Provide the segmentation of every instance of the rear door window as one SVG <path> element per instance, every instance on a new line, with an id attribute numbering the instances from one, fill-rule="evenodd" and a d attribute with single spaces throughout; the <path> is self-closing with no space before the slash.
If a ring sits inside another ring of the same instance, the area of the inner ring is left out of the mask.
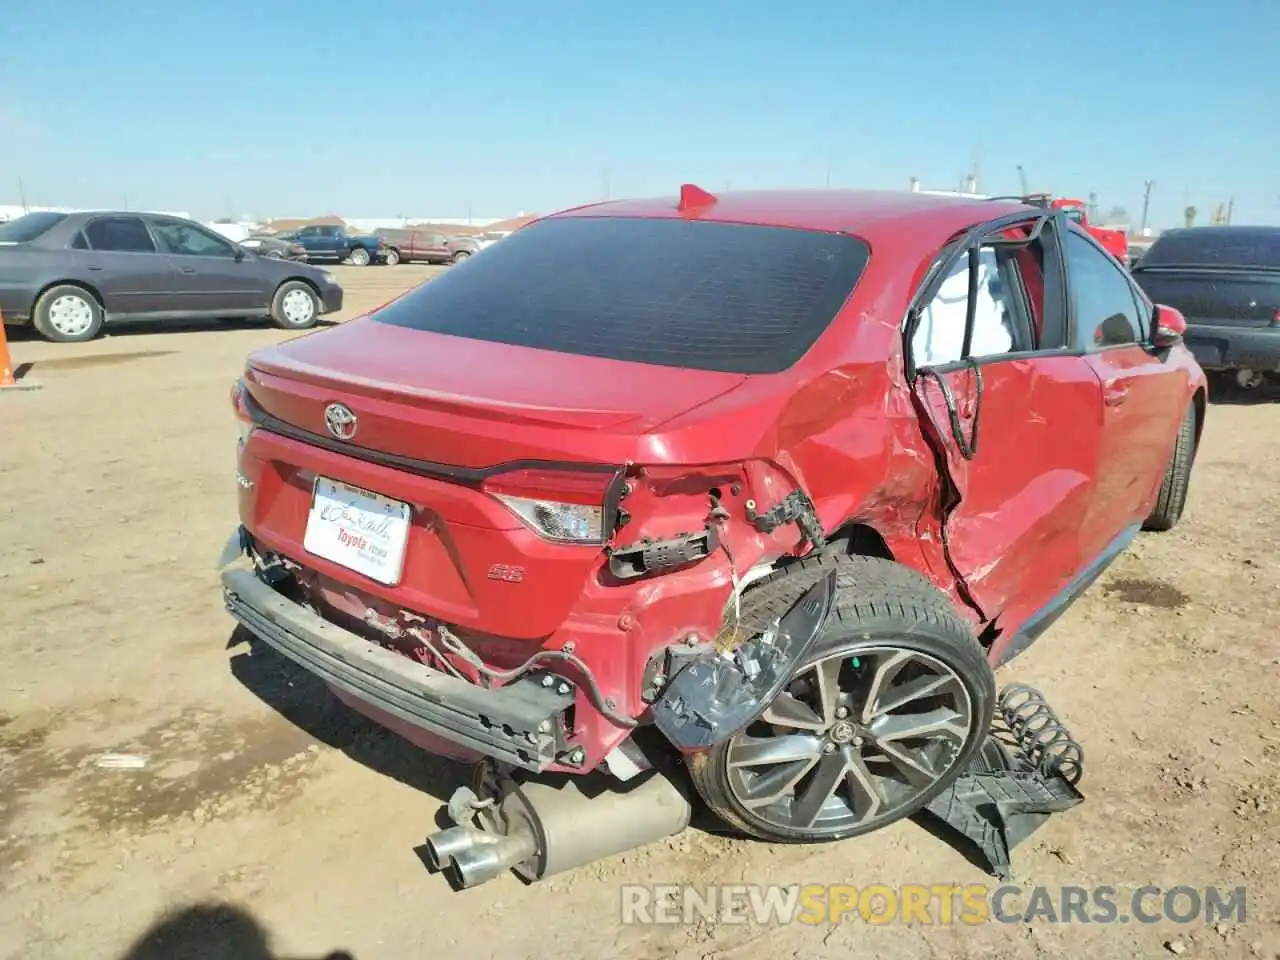
<path id="1" fill-rule="evenodd" d="M 513 234 L 461 269 L 452 270 L 374 314 L 376 321 L 403 327 L 577 355 L 712 371 L 758 374 L 782 371 L 801 357 L 828 326 L 855 287 L 871 254 L 865 242 L 853 236 L 788 228 L 665 219 L 572 217 L 540 221 Z"/>
<path id="2" fill-rule="evenodd" d="M 89 244 L 94 250 L 120 252 L 156 252 L 156 248 L 149 231 L 142 219 L 134 217 L 97 218 L 86 226 L 84 232 Z"/>

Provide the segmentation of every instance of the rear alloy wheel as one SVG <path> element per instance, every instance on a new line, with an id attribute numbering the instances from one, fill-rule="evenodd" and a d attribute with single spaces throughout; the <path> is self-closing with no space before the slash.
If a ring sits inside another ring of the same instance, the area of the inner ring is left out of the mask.
<path id="1" fill-rule="evenodd" d="M 81 287 L 70 285 L 59 285 L 49 289 L 38 299 L 33 312 L 33 323 L 39 333 L 47 339 L 56 342 L 82 342 L 94 339 L 100 333 L 104 320 L 103 311 L 94 296 Z"/>
<path id="2" fill-rule="evenodd" d="M 319 298 L 311 287 L 300 281 L 290 281 L 280 286 L 273 299 L 271 315 L 276 325 L 284 329 L 298 330 L 313 327 L 317 321 L 321 308 Z"/>
<path id="3" fill-rule="evenodd" d="M 832 841 L 866 833 L 913 814 L 949 786 L 965 769 L 989 731 L 995 695 L 994 677 L 983 651 L 944 595 L 913 571 L 889 561 L 860 557 L 807 559 L 804 564 L 840 563 L 840 587 L 835 605 L 812 654 L 761 716 L 744 730 L 689 762 L 695 786 L 716 814 L 748 834 L 770 841 Z"/>
<path id="4" fill-rule="evenodd" d="M 384 257 L 384 263 L 388 266 L 396 266 L 402 261 L 399 252 L 393 248 L 388 248 L 388 249 Z"/>
<path id="5" fill-rule="evenodd" d="M 1143 530 L 1161 532 L 1171 530 L 1181 517 L 1186 501 L 1195 452 L 1195 438 L 1197 414 L 1195 405 L 1191 404 L 1184 415 L 1155 505 L 1143 525 Z"/>
<path id="6" fill-rule="evenodd" d="M 370 254 L 364 247 L 356 247 L 350 251 L 349 258 L 349 263 L 355 266 L 367 266 L 370 262 Z"/>

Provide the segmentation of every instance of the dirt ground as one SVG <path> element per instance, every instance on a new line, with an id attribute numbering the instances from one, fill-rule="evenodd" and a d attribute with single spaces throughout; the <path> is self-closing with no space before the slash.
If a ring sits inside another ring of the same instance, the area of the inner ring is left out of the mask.
<path id="1" fill-rule="evenodd" d="M 248 352 L 285 334 L 247 323 L 120 332 L 91 344 L 58 346 L 23 337 L 11 344 L 15 359 L 43 389 L 0 397 L 0 958 L 124 958 L 157 919 L 183 908 L 165 946 L 132 957 L 319 957 L 343 949 L 359 960 L 432 956 L 686 958 L 1150 956 L 1280 957 L 1280 558 L 1280 457 L 1275 456 L 1280 410 L 1270 402 L 1228 397 L 1212 404 L 1184 521 L 1172 534 L 1144 536 L 1049 633 L 1000 677 L 1039 685 L 1086 749 L 1085 804 L 1055 817 L 1015 852 L 1022 885 L 1247 887 L 1246 923 L 897 925 L 776 926 L 724 923 L 668 926 L 622 925 L 619 886 L 625 883 L 977 883 L 987 879 L 959 853 L 909 821 L 860 840 L 817 847 L 770 846 L 690 831 L 670 841 L 526 888 L 511 876 L 460 894 L 426 871 L 416 851 L 461 773 L 338 709 L 309 678 L 271 657 L 247 655 L 222 608 L 214 560 L 236 521 L 230 386 Z M 431 274 L 430 267 L 341 268 L 350 317 Z M 206 954 L 178 945 L 193 933 L 223 950 Z M 141 770 L 113 765 L 110 753 L 144 757 Z"/>

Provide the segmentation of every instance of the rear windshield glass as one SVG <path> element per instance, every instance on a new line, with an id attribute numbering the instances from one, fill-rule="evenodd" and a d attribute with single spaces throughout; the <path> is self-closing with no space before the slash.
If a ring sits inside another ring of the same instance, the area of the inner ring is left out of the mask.
<path id="1" fill-rule="evenodd" d="M 11 243 L 25 243 L 34 240 L 65 219 L 67 214 L 51 212 L 38 212 L 24 215 L 12 221 L 0 225 L 0 242 Z"/>
<path id="2" fill-rule="evenodd" d="M 851 236 L 794 229 L 665 219 L 575 217 L 536 222 L 374 314 L 376 320 L 403 327 L 579 355 L 686 368 L 749 374 L 781 371 L 800 358 L 833 319 L 861 275 L 871 253 L 864 242 Z"/>
<path id="3" fill-rule="evenodd" d="M 1233 229 L 1205 228 L 1201 230 L 1194 229 L 1161 235 L 1141 259 L 1140 265 L 1144 268 L 1156 266 L 1229 266 L 1280 269 L 1280 230 L 1247 228 Z"/>

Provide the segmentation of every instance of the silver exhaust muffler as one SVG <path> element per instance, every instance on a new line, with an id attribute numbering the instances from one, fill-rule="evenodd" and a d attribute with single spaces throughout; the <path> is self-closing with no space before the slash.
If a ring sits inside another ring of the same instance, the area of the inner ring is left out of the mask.
<path id="1" fill-rule="evenodd" d="M 426 839 L 427 860 L 433 869 L 444 871 L 458 888 L 472 887 L 493 879 L 510 868 L 530 882 L 651 843 L 684 830 L 690 822 L 691 804 L 672 782 L 656 770 L 621 785 L 612 780 L 606 789 L 584 793 L 586 777 L 569 776 L 550 780 L 508 781 L 500 799 L 473 812 L 479 825 L 473 824 L 462 811 L 475 796 L 468 788 L 462 788 L 448 806 L 456 825 L 432 835 Z"/>

